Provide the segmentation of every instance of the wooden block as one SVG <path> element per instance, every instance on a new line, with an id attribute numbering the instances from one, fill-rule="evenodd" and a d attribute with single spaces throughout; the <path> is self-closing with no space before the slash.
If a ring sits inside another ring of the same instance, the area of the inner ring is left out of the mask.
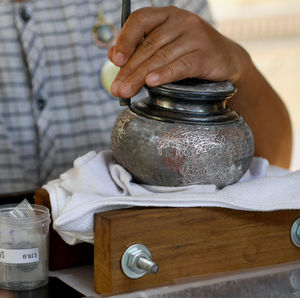
<path id="1" fill-rule="evenodd" d="M 94 256 L 93 249 L 93 245 L 86 243 L 82 243 L 72 246 L 65 243 L 58 233 L 53 229 L 51 223 L 49 233 L 49 270 L 58 270 L 78 266 L 84 265 L 93 264 Z M 35 191 L 35 203 L 46 206 L 51 210 L 50 200 L 48 192 L 44 189 L 40 189 Z"/>
<path id="2" fill-rule="evenodd" d="M 300 259 L 300 248 L 295 247 L 290 240 L 290 229 L 293 223 L 300 215 L 300 210 L 294 210 L 267 212 L 252 212 L 215 208 L 146 208 L 144 209 L 129 209 L 95 214 L 95 220 L 94 267 L 95 289 L 97 293 L 104 294 L 136 290 L 171 283 L 176 279 L 258 267 L 279 264 Z M 130 279 L 123 274 L 120 265 L 121 256 L 129 246 L 137 243 L 146 245 L 151 252 L 153 259 L 159 266 L 159 271 L 156 275 L 147 274 L 139 279 Z"/>

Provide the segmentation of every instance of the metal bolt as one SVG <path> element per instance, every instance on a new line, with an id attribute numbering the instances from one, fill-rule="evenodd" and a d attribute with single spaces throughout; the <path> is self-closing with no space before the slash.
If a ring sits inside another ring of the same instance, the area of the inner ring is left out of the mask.
<path id="1" fill-rule="evenodd" d="M 143 258 L 139 258 L 137 264 L 138 268 L 142 269 L 148 272 L 149 273 L 154 274 L 158 272 L 159 266 L 155 263 L 147 259 Z"/>
<path id="2" fill-rule="evenodd" d="M 299 216 L 294 222 L 291 228 L 290 236 L 291 236 L 292 243 L 296 246 L 300 248 L 300 217 Z"/>
<path id="3" fill-rule="evenodd" d="M 127 249 L 124 253 L 121 260 L 121 266 L 124 274 L 128 277 L 134 279 L 139 278 L 143 276 L 147 273 L 154 274 L 158 272 L 159 267 L 156 263 L 152 261 L 152 257 L 150 252 L 147 247 L 141 244 L 134 244 Z"/>

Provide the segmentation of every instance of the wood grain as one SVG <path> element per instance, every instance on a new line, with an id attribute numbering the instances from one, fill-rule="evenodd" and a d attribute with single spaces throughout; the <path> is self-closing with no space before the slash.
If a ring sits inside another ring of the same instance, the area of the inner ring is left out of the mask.
<path id="1" fill-rule="evenodd" d="M 300 211 L 249 212 L 217 208 L 140 208 L 95 214 L 95 235 L 94 254 L 95 288 L 98 293 L 103 294 L 129 291 L 171 283 L 176 279 L 258 267 L 278 264 L 300 259 L 300 249 L 294 246 L 290 240 L 290 229 L 295 219 L 300 216 Z M 121 271 L 120 260 L 124 251 L 131 245 L 137 243 L 146 245 L 152 253 L 153 260 L 159 265 L 159 272 L 155 275 L 147 274 L 143 277 L 135 280 L 127 278 Z"/>

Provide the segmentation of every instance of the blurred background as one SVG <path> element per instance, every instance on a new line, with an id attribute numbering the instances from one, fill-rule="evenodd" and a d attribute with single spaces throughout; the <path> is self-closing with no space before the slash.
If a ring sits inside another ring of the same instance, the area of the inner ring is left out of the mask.
<path id="1" fill-rule="evenodd" d="M 294 137 L 292 164 L 291 165 L 291 170 L 300 170 L 300 0 L 209 0 L 211 10 L 217 27 L 220 32 L 243 45 L 251 55 L 254 62 L 279 94 L 285 103 L 289 111 L 292 120 Z"/>

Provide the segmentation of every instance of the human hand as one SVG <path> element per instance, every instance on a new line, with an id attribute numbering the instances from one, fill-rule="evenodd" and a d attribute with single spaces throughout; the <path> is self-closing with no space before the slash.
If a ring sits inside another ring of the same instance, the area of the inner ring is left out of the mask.
<path id="1" fill-rule="evenodd" d="M 117 97 L 132 97 L 146 84 L 152 87 L 188 78 L 198 78 L 216 81 L 230 80 L 234 83 L 240 79 L 250 60 L 249 56 L 245 50 L 237 44 L 223 36 L 197 15 L 185 10 L 174 7 L 152 8 L 143 8 L 132 13 L 123 27 L 116 41 L 116 45 L 110 48 L 108 54 L 109 59 L 116 65 L 122 67 L 111 87 L 112 94 Z"/>
<path id="2" fill-rule="evenodd" d="M 0 289 L 0 297 L 3 298 L 14 298 L 18 297 L 15 295 L 17 294 L 13 292 L 8 290 L 2 289 Z"/>

